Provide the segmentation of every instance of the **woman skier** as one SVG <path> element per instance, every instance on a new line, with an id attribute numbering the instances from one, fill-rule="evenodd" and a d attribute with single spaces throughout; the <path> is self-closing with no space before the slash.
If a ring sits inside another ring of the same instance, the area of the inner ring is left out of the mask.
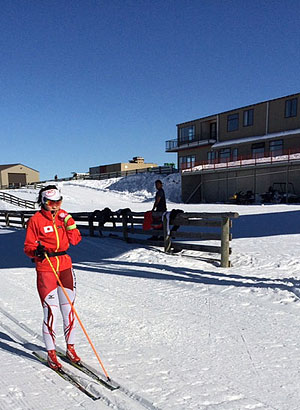
<path id="1" fill-rule="evenodd" d="M 60 286 L 58 285 L 57 280 L 48 261 L 45 257 L 45 252 L 49 258 L 59 277 L 61 282 L 72 302 L 74 304 L 76 289 L 76 281 L 71 258 L 66 252 L 70 244 L 77 245 L 81 239 L 81 235 L 76 226 L 74 219 L 65 211 L 61 209 L 62 197 L 58 188 L 54 185 L 49 185 L 39 190 L 38 202 L 42 208 L 37 213 L 30 218 L 28 222 L 24 250 L 26 255 L 33 259 L 36 265 L 37 279 L 37 287 L 43 309 L 44 316 L 42 332 L 48 355 L 48 364 L 52 369 L 57 370 L 62 367 L 61 363 L 57 359 L 55 347 L 55 331 L 58 312 L 60 308 L 63 319 L 65 340 L 67 344 L 66 354 L 69 360 L 75 363 L 81 361 L 74 349 L 75 325 L 75 316 L 69 303 Z"/>

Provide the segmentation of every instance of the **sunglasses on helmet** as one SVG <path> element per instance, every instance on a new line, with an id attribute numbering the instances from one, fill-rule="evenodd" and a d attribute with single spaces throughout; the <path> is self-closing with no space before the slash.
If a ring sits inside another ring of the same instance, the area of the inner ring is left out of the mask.
<path id="1" fill-rule="evenodd" d="M 53 206 L 58 205 L 62 202 L 62 198 L 58 200 L 51 200 L 47 199 L 44 203 L 45 203 L 45 205 L 49 206 Z"/>

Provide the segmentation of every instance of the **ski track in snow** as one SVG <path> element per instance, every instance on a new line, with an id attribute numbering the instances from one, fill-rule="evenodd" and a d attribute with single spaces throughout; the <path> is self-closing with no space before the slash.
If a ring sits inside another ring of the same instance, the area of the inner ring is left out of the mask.
<path id="1" fill-rule="evenodd" d="M 158 248 L 151 247 L 143 248 L 111 238 L 83 238 L 82 243 L 71 251 L 77 278 L 78 289 L 76 307 L 110 375 L 131 394 L 141 398 L 144 402 L 126 400 L 114 393 L 101 389 L 104 399 L 94 402 L 33 358 L 26 344 L 18 341 L 18 334 L 31 344 L 43 346 L 41 339 L 32 335 L 41 335 L 42 311 L 36 290 L 34 266 L 17 264 L 23 244 L 21 230 L 9 228 L 0 230 L 0 243 L 5 252 L 14 252 L 17 266 L 0 264 L 1 284 L 0 309 L 0 357 L 2 364 L 0 375 L 0 409 L 6 410 L 46 408 L 51 410 L 64 409 L 106 409 L 131 410 L 147 408 L 166 410 L 299 410 L 299 383 L 300 369 L 299 346 L 300 310 L 299 255 L 300 235 L 291 234 L 251 237 L 237 237 L 232 242 L 232 268 L 226 269 L 199 259 L 197 253 L 187 251 L 174 255 L 166 255 Z M 78 329 L 76 346 L 80 355 L 95 368 L 99 365 L 82 332 Z M 126 197 L 119 194 L 102 192 L 98 182 L 88 192 L 95 192 L 117 209 L 126 203 Z M 77 211 L 76 206 L 82 206 L 82 188 L 64 184 L 66 202 L 73 203 L 73 212 Z M 249 206 L 238 209 L 248 216 L 253 212 L 264 214 L 267 209 Z M 57 326 L 57 345 L 64 347 L 62 325 L 60 321 Z M 289 208 L 276 206 L 268 209 L 286 212 L 300 210 L 299 205 Z M 31 335 L 10 319 L 9 315 L 33 331 Z M 202 211 L 216 211 L 218 205 L 208 205 Z M 134 203 L 131 209 L 140 210 L 141 203 Z M 195 206 L 186 206 L 188 210 L 195 210 Z M 150 207 L 145 202 L 143 211 Z M 86 202 L 89 194 L 85 193 Z M 186 207 L 180 204 L 175 207 Z"/>

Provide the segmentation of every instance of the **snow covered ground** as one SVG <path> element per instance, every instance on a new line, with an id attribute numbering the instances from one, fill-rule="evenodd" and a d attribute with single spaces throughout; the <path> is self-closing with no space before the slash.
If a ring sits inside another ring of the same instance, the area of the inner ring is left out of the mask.
<path id="1" fill-rule="evenodd" d="M 112 392 L 90 381 L 90 388 L 98 391 L 102 399 L 93 401 L 34 358 L 31 353 L 34 348 L 44 346 L 41 339 L 42 311 L 36 290 L 34 266 L 23 253 L 24 230 L 0 226 L 0 269 L 1 281 L 0 304 L 0 410 L 46 409 L 51 410 L 91 409 L 206 410 L 299 410 L 300 384 L 300 344 L 299 340 L 300 320 L 300 257 L 300 205 L 243 206 L 215 204 L 187 205 L 179 203 L 179 175 L 163 178 L 169 206 L 187 211 L 211 212 L 236 211 L 241 217 L 234 221 L 231 259 L 233 268 L 224 269 L 186 252 L 174 255 L 165 255 L 160 248 L 131 245 L 112 238 L 84 237 L 81 243 L 70 250 L 77 276 L 77 295 L 76 308 L 110 376 L 121 385 L 122 389 Z M 59 183 L 64 197 L 63 208 L 71 212 L 109 208 L 113 210 L 128 207 L 135 211 L 151 210 L 154 192 L 154 176 L 140 180 L 138 176 L 106 181 L 74 181 Z M 78 326 L 76 347 L 81 357 L 94 368 L 99 369 L 99 365 L 82 331 Z M 36 200 L 37 190 L 13 190 L 13 195 Z M 64 349 L 62 325 L 58 322 L 57 345 Z M 0 201 L 0 209 L 17 209 L 6 203 Z"/>

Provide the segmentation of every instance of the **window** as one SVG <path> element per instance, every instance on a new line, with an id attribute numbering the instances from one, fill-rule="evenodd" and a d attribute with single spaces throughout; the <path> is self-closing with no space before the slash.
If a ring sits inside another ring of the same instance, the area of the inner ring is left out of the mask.
<path id="1" fill-rule="evenodd" d="M 182 142 L 188 141 L 192 141 L 194 139 L 195 135 L 195 126 L 191 126 L 187 127 L 181 128 L 179 130 L 179 140 Z"/>
<path id="2" fill-rule="evenodd" d="M 233 148 L 232 151 L 232 161 L 237 161 L 238 157 L 238 148 Z"/>
<path id="3" fill-rule="evenodd" d="M 191 155 L 193 156 L 185 156 L 179 157 L 179 163 L 180 169 L 191 168 L 195 166 L 195 155 Z"/>
<path id="4" fill-rule="evenodd" d="M 217 154 L 216 156 L 217 152 L 215 151 L 209 151 L 207 154 L 208 163 L 210 164 L 215 163 L 216 157 L 217 159 Z"/>
<path id="5" fill-rule="evenodd" d="M 195 155 L 186 157 L 187 159 L 187 165 L 188 167 L 192 167 L 195 166 Z"/>
<path id="6" fill-rule="evenodd" d="M 219 156 L 220 162 L 226 162 L 230 161 L 230 158 L 231 152 L 230 148 L 224 148 L 219 151 Z"/>
<path id="7" fill-rule="evenodd" d="M 216 139 L 216 122 L 212 122 L 214 123 L 210 123 L 210 138 L 212 139 Z"/>
<path id="8" fill-rule="evenodd" d="M 239 126 L 239 115 L 238 113 L 236 114 L 232 114 L 227 116 L 227 130 L 228 132 L 238 130 Z"/>
<path id="9" fill-rule="evenodd" d="M 297 98 L 292 98 L 294 99 L 286 100 L 285 103 L 285 118 L 293 117 L 297 116 Z"/>
<path id="10" fill-rule="evenodd" d="M 243 126 L 245 127 L 254 125 L 253 124 L 254 114 L 254 110 L 252 109 L 250 109 L 243 112 Z"/>
<path id="11" fill-rule="evenodd" d="M 273 156 L 278 156 L 283 154 L 283 140 L 273 140 L 275 141 L 270 141 L 269 147 L 270 145 L 270 154 Z"/>
<path id="12" fill-rule="evenodd" d="M 263 141 L 262 143 L 258 143 L 252 144 L 251 148 L 252 150 L 252 157 L 255 158 L 259 158 L 264 157 L 265 148 L 265 144 Z"/>

